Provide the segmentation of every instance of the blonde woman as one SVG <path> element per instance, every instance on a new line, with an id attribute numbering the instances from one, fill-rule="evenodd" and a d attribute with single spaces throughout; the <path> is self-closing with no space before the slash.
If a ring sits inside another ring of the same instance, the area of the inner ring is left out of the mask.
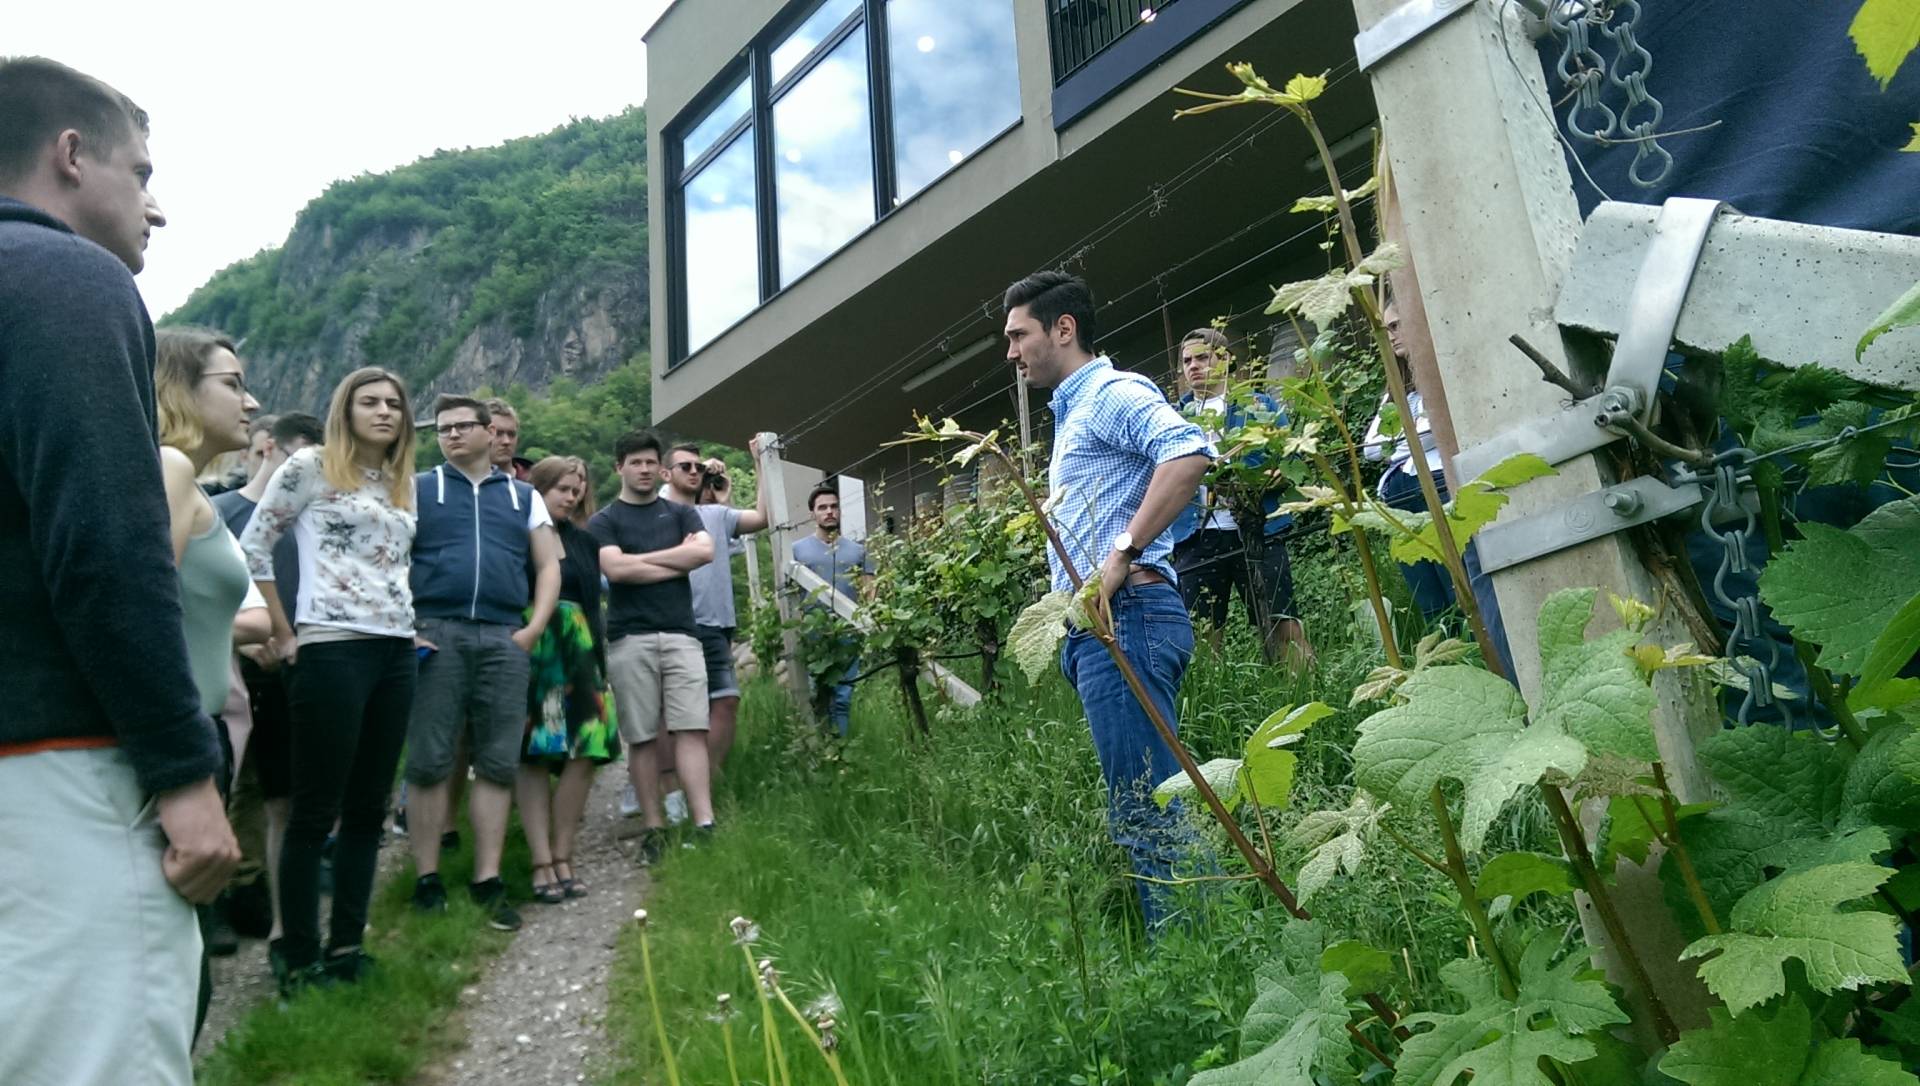
<path id="1" fill-rule="evenodd" d="M 258 607 L 247 609 L 240 625 L 235 624 L 249 591 L 247 566 L 236 540 L 195 479 L 217 457 L 247 447 L 250 418 L 259 406 L 246 389 L 243 366 L 232 341 L 218 332 L 197 328 L 167 328 L 156 333 L 155 387 L 162 469 L 170 514 L 171 542 L 180 581 L 185 633 L 192 670 L 205 713 L 220 718 L 227 701 L 234 644 L 266 641 L 268 615 Z"/>
<path id="2" fill-rule="evenodd" d="M 335 390 L 325 423 L 325 446 L 302 448 L 276 470 L 240 543 L 272 615 L 273 652 L 291 668 L 289 694 L 292 737 L 292 803 L 279 869 L 284 936 L 269 950 L 284 994 L 308 985 L 357 980 L 371 962 L 361 947 L 388 798 L 407 729 L 417 668 L 409 571 L 415 524 L 412 469 L 414 428 L 406 386 L 396 374 L 372 366 L 350 373 Z M 272 551 L 288 530 L 297 538 L 301 573 L 296 600 L 282 600 L 275 590 Z M 323 956 L 318 919 L 319 873 L 323 842 L 338 819 L 334 859 L 334 895 L 328 942 Z"/>
<path id="3" fill-rule="evenodd" d="M 532 896 L 543 904 L 555 904 L 588 892 L 572 868 L 573 849 L 595 768 L 617 757 L 619 749 L 606 691 L 598 545 L 583 526 L 594 510 L 586 464 L 579 457 L 546 457 L 531 468 L 528 482 L 541 496 L 551 514 L 560 545 L 561 586 L 557 610 L 532 648 L 528 727 L 516 784 L 516 797 L 533 864 Z"/>

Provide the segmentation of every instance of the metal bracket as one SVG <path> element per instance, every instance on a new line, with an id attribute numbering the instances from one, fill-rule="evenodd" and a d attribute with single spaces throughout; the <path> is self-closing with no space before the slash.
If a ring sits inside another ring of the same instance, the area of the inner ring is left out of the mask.
<path id="1" fill-rule="evenodd" d="M 1484 527 L 1475 537 L 1481 569 L 1489 574 L 1636 526 L 1693 509 L 1706 499 L 1702 485 L 1694 483 L 1673 487 L 1654 477 L 1640 476 L 1597 492 L 1588 493 L 1542 513 Z"/>
<path id="2" fill-rule="evenodd" d="M 1359 71 L 1366 71 L 1399 50 L 1415 41 L 1454 15 L 1472 6 L 1473 0 L 1408 0 L 1356 35 L 1354 45 Z"/>
<path id="3" fill-rule="evenodd" d="M 1610 424 L 1628 414 L 1651 426 L 1659 380 L 1707 234 L 1724 206 L 1720 201 L 1673 197 L 1664 204 L 1627 303 L 1627 310 L 1607 374 L 1604 391 L 1545 416 L 1526 421 L 1454 456 L 1454 472 L 1462 479 L 1474 479 L 1512 455 L 1530 451 L 1553 465 L 1602 447 L 1624 436 Z"/>

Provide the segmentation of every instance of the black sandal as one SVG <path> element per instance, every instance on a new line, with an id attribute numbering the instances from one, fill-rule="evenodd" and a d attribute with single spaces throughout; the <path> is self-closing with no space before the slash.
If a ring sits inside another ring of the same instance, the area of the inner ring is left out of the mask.
<path id="1" fill-rule="evenodd" d="M 532 895 L 534 900 L 542 904 L 552 905 L 561 903 L 567 895 L 562 884 L 556 881 L 543 883 L 536 881 L 532 884 Z M 537 872 L 543 868 L 548 870 L 550 874 L 557 875 L 552 862 L 547 864 L 535 865 L 534 869 L 537 879 Z"/>
<path id="2" fill-rule="evenodd" d="M 582 898 L 588 895 L 588 888 L 577 879 L 570 877 L 558 879 L 557 885 L 563 894 L 565 898 Z M 570 859 L 557 859 L 553 861 L 554 873 L 558 877 L 557 867 L 566 865 L 571 873 L 572 867 Z"/>

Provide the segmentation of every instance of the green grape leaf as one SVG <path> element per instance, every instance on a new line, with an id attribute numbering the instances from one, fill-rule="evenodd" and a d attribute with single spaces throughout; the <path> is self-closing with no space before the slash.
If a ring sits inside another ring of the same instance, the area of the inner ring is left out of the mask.
<path id="1" fill-rule="evenodd" d="M 1524 725 L 1525 705 L 1512 685 L 1484 670 L 1462 666 L 1434 668 L 1411 676 L 1399 691 L 1407 701 L 1374 714 L 1361 723 L 1353 752 L 1357 783 L 1365 790 L 1404 807 L 1423 809 L 1433 786 L 1446 777 L 1459 781 L 1465 789 L 1459 840 L 1468 851 L 1478 851 L 1494 818 L 1517 791 L 1538 781 L 1549 768 L 1577 777 L 1586 760 L 1580 743 L 1549 722 Z"/>
<path id="2" fill-rule="evenodd" d="M 1853 756 L 1849 748 L 1770 726 L 1747 726 L 1721 730 L 1698 745 L 1699 761 L 1726 794 L 1731 806 L 1738 806 L 1778 824 L 1782 834 L 1814 835 L 1836 826 L 1842 813 L 1845 782 Z"/>
<path id="3" fill-rule="evenodd" d="M 1629 630 L 1617 630 L 1588 641 L 1583 636 L 1591 620 L 1597 589 L 1566 589 L 1554 593 L 1541 605 L 1538 632 L 1542 660 L 1541 703 L 1534 715 L 1535 726 L 1553 724 L 1583 744 L 1591 754 L 1607 754 L 1648 763 L 1659 757 L 1650 722 L 1656 698 L 1646 678 L 1626 653 L 1637 636 Z"/>
<path id="4" fill-rule="evenodd" d="M 1808 984 L 1825 993 L 1882 981 L 1905 981 L 1905 969 L 1897 937 L 1898 919 L 1871 911 L 1841 912 L 1838 905 L 1872 894 L 1894 872 L 1867 863 L 1839 863 L 1788 872 L 1748 892 L 1732 909 L 1729 932 L 1696 940 L 1681 953 L 1682 960 L 1710 956 L 1700 967 L 1700 976 L 1735 1016 L 1786 991 L 1783 963 L 1791 957 L 1802 962 Z"/>
<path id="5" fill-rule="evenodd" d="M 1395 1086 L 1451 1086 L 1471 1072 L 1473 1086 L 1547 1086 L 1552 1082 L 1539 1067 L 1542 1057 L 1575 1064 L 1597 1055 L 1592 1041 L 1574 1036 L 1629 1021 L 1597 974 L 1586 967 L 1593 951 L 1582 949 L 1556 965 L 1550 964 L 1556 940 L 1543 936 L 1534 938 L 1519 958 L 1517 998 L 1511 1002 L 1498 996 L 1491 965 L 1483 960 L 1457 960 L 1441 968 L 1442 982 L 1465 999 L 1467 1006 L 1461 1014 L 1419 1013 L 1403 1020 L 1408 1027 L 1431 1024 L 1434 1028 L 1404 1041 L 1394 1080 Z"/>
<path id="6" fill-rule="evenodd" d="M 1808 486 L 1855 484 L 1867 485 L 1881 474 L 1894 444 L 1894 430 L 1878 430 L 1863 433 L 1816 451 L 1808 460 Z M 1845 400 L 1831 405 L 1820 413 L 1819 433 L 1835 436 L 1848 427 L 1858 428 L 1867 426 L 1872 420 L 1873 406 L 1858 400 Z"/>
<path id="7" fill-rule="evenodd" d="M 1344 1030 L 1349 1019 L 1346 1002 L 1349 979 L 1339 974 L 1293 974 L 1279 963 L 1269 963 L 1256 973 L 1256 995 L 1242 1022 L 1240 1059 L 1232 1064 L 1200 1072 L 1189 1080 L 1191 1086 L 1262 1086 L 1273 1083 L 1312 1083 L 1316 1071 L 1351 1080 L 1350 1047 Z"/>
<path id="8" fill-rule="evenodd" d="M 1229 811 L 1235 810 L 1243 796 L 1241 777 L 1243 762 L 1239 758 L 1215 758 L 1199 765 L 1199 772 Z M 1160 806 L 1165 807 L 1175 798 L 1198 797 L 1199 789 L 1183 770 L 1159 783 L 1154 789 L 1153 797 Z"/>
<path id="9" fill-rule="evenodd" d="M 1884 92 L 1905 59 L 1920 43 L 1920 9 L 1906 0 L 1864 0 L 1847 30 L 1870 73 Z"/>
<path id="10" fill-rule="evenodd" d="M 1817 662 L 1832 671 L 1863 675 L 1872 656 L 1881 681 L 1890 677 L 1920 645 L 1920 613 L 1911 606 L 1920 595 L 1920 549 L 1911 544 L 1920 534 L 1920 499 L 1906 499 L 1881 506 L 1848 531 L 1812 522 L 1801 524 L 1803 536 L 1770 561 L 1760 577 L 1761 592 L 1776 618 L 1788 626 L 1796 637 L 1821 645 Z M 1906 655 L 1895 660 L 1903 646 Z"/>
<path id="11" fill-rule="evenodd" d="M 1553 896 L 1564 896 L 1572 893 L 1576 887 L 1570 863 L 1562 859 L 1534 852 L 1515 852 L 1503 854 L 1489 861 L 1481 870 L 1476 889 L 1478 896 L 1483 900 L 1490 901 L 1500 896 L 1511 896 L 1516 902 L 1535 893 L 1546 893 Z"/>
<path id="12" fill-rule="evenodd" d="M 1920 790 L 1909 773 L 1920 769 L 1920 740 L 1912 723 L 1896 723 L 1876 729 L 1848 768 L 1843 789 L 1843 802 L 1846 809 L 1876 824 L 1909 831 L 1920 830 Z"/>
<path id="13" fill-rule="evenodd" d="M 1017 619 L 1008 634 L 1007 641 L 1014 659 L 1031 683 L 1038 683 L 1049 668 L 1057 666 L 1059 642 L 1066 632 L 1064 623 L 1072 603 L 1072 593 L 1056 590 L 1045 595 L 1024 610 Z"/>
<path id="14" fill-rule="evenodd" d="M 1345 940 L 1326 947 L 1320 957 L 1319 966 L 1322 973 L 1337 973 L 1347 978 L 1353 988 L 1362 991 L 1374 991 L 1386 986 L 1394 976 L 1393 959 L 1387 952 L 1357 940 Z"/>
<path id="15" fill-rule="evenodd" d="M 1349 874 L 1357 873 L 1363 863 L 1367 842 L 1391 805 L 1381 803 L 1364 791 L 1357 790 L 1345 810 L 1312 812 L 1301 819 L 1287 835 L 1291 843 L 1308 850 L 1308 856 L 1296 879 L 1295 888 L 1299 901 L 1304 904 L 1343 870 Z"/>
<path id="16" fill-rule="evenodd" d="M 1607 834 L 1600 870 L 1604 872 L 1613 872 L 1616 857 L 1625 857 L 1637 865 L 1645 862 L 1652 844 L 1666 829 L 1657 799 L 1641 796 L 1617 796 L 1609 801 Z M 1688 819 L 1715 809 L 1716 803 L 1679 805 L 1675 811 L 1675 822 L 1684 828 Z M 1648 822 L 1649 817 L 1658 822 L 1658 826 Z"/>
<path id="17" fill-rule="evenodd" d="M 1252 734 L 1245 745 L 1242 786 L 1248 797 L 1269 808 L 1282 809 L 1288 805 L 1298 757 L 1287 747 L 1297 742 L 1312 725 L 1336 712 L 1331 706 L 1316 701 L 1297 707 L 1287 706 L 1270 715 Z"/>
<path id="18" fill-rule="evenodd" d="M 1557 474 L 1557 470 L 1536 454 L 1520 453 L 1506 458 L 1475 479 L 1454 490 L 1445 510 L 1456 547 L 1464 547 L 1472 536 L 1496 518 L 1510 497 L 1502 491 L 1541 477 Z M 1354 515 L 1352 523 L 1391 536 L 1390 553 L 1395 560 L 1409 565 L 1421 561 L 1441 562 L 1442 552 L 1437 533 L 1429 513 L 1394 511 L 1391 516 L 1413 534 L 1394 529 L 1384 514 L 1370 510 Z"/>
<path id="19" fill-rule="evenodd" d="M 1814 1046 L 1811 1013 L 1799 1000 L 1789 998 L 1769 1018 L 1760 1009 L 1734 1016 L 1723 1008 L 1709 1008 L 1711 1026 L 1685 1033 L 1659 1062 L 1659 1071 L 1692 1086 L 1916 1086 L 1920 1081 L 1891 1062 L 1864 1054 L 1857 1040 L 1825 1040 Z"/>
<path id="20" fill-rule="evenodd" d="M 1269 315 L 1285 312 L 1295 313 L 1317 326 L 1325 327 L 1341 316 L 1352 304 L 1354 291 L 1371 286 L 1379 275 L 1405 264 L 1396 245 L 1385 243 L 1369 254 L 1353 269 L 1337 269 L 1315 279 L 1288 283 L 1276 289 L 1272 300 L 1264 312 Z"/>

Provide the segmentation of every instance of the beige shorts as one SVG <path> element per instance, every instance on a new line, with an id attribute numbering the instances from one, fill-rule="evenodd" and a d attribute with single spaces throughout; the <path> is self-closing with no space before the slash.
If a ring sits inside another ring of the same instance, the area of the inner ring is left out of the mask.
<path id="1" fill-rule="evenodd" d="M 607 653 L 610 686 L 614 689 L 620 736 L 629 745 L 654 740 L 661 732 L 704 731 L 708 729 L 708 692 L 705 659 L 698 639 L 682 633 L 645 633 L 628 635 L 612 642 Z"/>

